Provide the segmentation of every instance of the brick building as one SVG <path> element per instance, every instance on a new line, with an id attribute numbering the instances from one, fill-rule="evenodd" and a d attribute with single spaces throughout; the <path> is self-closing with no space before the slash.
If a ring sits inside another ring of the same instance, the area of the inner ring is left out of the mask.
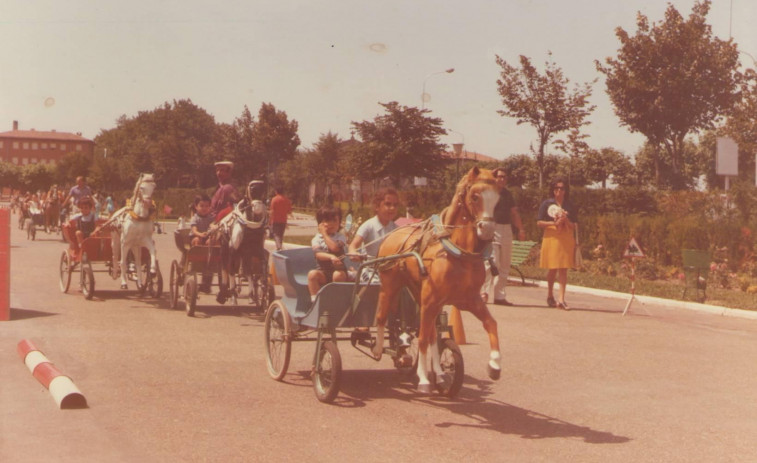
<path id="1" fill-rule="evenodd" d="M 35 164 L 39 163 L 46 164 L 55 164 L 68 153 L 75 152 L 87 154 L 92 156 L 94 151 L 94 142 L 81 136 L 81 133 L 72 133 L 52 131 L 18 130 L 18 121 L 13 121 L 13 131 L 0 132 L 0 162 L 8 162 L 18 165 Z"/>

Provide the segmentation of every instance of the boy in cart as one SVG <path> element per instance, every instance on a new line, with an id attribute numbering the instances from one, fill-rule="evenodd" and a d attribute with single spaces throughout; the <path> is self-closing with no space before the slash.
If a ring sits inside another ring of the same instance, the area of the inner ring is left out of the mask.
<path id="1" fill-rule="evenodd" d="M 68 229 L 74 232 L 73 240 L 70 241 L 70 247 L 75 255 L 78 254 L 82 246 L 83 241 L 94 233 L 98 231 L 96 220 L 96 216 L 94 212 L 94 202 L 90 196 L 83 196 L 78 201 L 77 206 L 80 212 L 74 215 L 68 223 Z"/>
<path id="2" fill-rule="evenodd" d="M 347 281 L 347 273 L 344 263 L 341 259 L 347 247 L 346 238 L 339 230 L 341 222 L 341 210 L 330 206 L 324 206 L 317 212 L 316 217 L 318 224 L 318 232 L 312 240 L 311 243 L 319 268 L 311 270 L 308 274 L 308 288 L 311 295 L 311 300 L 315 300 L 316 295 L 322 286 L 331 282 Z"/>

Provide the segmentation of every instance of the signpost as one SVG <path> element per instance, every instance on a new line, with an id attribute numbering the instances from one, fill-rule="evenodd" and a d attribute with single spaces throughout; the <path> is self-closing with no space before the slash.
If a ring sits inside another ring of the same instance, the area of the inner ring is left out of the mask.
<path id="1" fill-rule="evenodd" d="M 623 257 L 631 259 L 631 274 L 630 278 L 631 282 L 631 296 L 626 305 L 623 312 L 623 316 L 625 316 L 632 303 L 635 298 L 635 259 L 645 257 L 645 255 L 633 236 L 624 251 Z"/>

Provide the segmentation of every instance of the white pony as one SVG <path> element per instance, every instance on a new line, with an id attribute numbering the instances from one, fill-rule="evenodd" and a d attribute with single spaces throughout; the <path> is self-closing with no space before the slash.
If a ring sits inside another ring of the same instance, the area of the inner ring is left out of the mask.
<path id="1" fill-rule="evenodd" d="M 140 285 L 143 280 L 141 261 L 143 247 L 149 251 L 150 257 L 150 276 L 154 277 L 158 274 L 156 251 L 152 237 L 153 231 L 153 225 L 152 214 L 155 208 L 151 199 L 156 186 L 153 174 L 143 172 L 137 181 L 130 204 L 114 213 L 112 220 L 116 223 L 111 234 L 114 265 L 117 261 L 121 279 L 121 289 L 127 289 L 127 257 L 130 250 L 133 255 L 139 291 L 145 289 Z"/>

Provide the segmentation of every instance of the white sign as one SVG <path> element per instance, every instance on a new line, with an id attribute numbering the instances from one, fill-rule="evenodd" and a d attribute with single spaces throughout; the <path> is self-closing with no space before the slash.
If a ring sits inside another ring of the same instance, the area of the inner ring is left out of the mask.
<path id="1" fill-rule="evenodd" d="M 631 238 L 631 239 L 624 252 L 623 257 L 636 257 L 641 258 L 645 257 L 645 255 L 640 247 L 636 241 L 635 238 Z"/>
<path id="2" fill-rule="evenodd" d="M 732 138 L 724 137 L 717 137 L 716 154 L 716 175 L 734 176 L 738 176 L 738 145 Z"/>

